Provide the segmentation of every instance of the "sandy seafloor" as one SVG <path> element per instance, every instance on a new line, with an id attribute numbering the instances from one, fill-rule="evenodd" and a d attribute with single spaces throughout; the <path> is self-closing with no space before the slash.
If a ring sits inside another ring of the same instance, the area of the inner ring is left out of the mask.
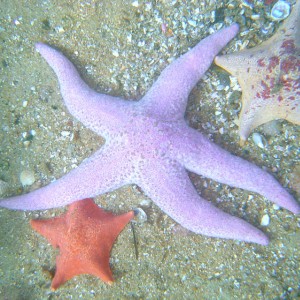
<path id="1" fill-rule="evenodd" d="M 170 0 L 144 1 L 120 0 L 112 1 L 20 0 L 1 0 L 0 5 L 0 81 L 1 85 L 0 112 L 0 179 L 9 184 L 11 194 L 23 193 L 54 180 L 78 165 L 101 145 L 103 140 L 87 129 L 69 114 L 63 104 L 55 75 L 46 63 L 34 49 L 34 43 L 42 41 L 61 49 L 75 64 L 86 81 L 96 90 L 130 99 L 139 99 L 151 85 L 162 69 L 171 61 L 220 26 L 236 21 L 241 24 L 242 36 L 238 36 L 224 51 L 229 52 L 253 46 L 270 37 L 280 24 L 267 18 L 271 7 L 256 0 L 252 9 L 239 0 L 225 1 L 182 1 Z M 240 217 L 263 230 L 272 239 L 268 247 L 241 242 L 211 238 L 186 232 L 151 202 L 147 207 L 141 205 L 147 197 L 135 186 L 128 186 L 97 198 L 96 203 L 118 214 L 140 206 L 147 214 L 148 222 L 135 225 L 139 255 L 136 259 L 131 228 L 127 226 L 118 239 L 111 254 L 111 262 L 115 283 L 110 287 L 91 275 L 76 276 L 55 292 L 50 290 L 51 272 L 55 265 L 56 250 L 29 227 L 29 220 L 40 216 L 49 217 L 60 214 L 64 209 L 35 212 L 0 210 L 0 299 L 240 299 L 299 299 L 299 242 L 299 219 L 287 210 L 278 209 L 261 196 L 214 182 L 191 173 L 191 178 L 200 193 L 225 211 Z M 215 142 L 233 153 L 268 169 L 298 200 L 300 193 L 299 173 L 299 127 L 284 121 L 275 121 L 269 127 L 262 126 L 254 130 L 265 138 L 266 146 L 261 150 L 250 137 L 245 147 L 240 147 L 236 121 L 240 107 L 238 87 L 228 88 L 231 79 L 227 73 L 213 65 L 191 93 L 186 115 L 189 125 L 208 135 Z M 30 187 L 22 188 L 19 177 L 22 170 L 32 170 L 37 181 Z M 263 228 L 259 223 L 264 214 L 269 214 L 270 224 Z M 162 22 L 168 24 L 170 31 L 164 34 L 161 29 Z M 260 30 L 262 24 L 270 29 L 263 35 Z M 250 16 L 260 14 L 257 20 Z"/>

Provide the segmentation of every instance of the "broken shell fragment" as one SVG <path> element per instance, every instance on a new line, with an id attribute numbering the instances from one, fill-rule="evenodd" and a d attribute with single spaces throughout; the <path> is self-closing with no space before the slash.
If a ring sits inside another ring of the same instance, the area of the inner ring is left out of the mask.
<path id="1" fill-rule="evenodd" d="M 264 149 L 267 147 L 267 141 L 261 134 L 257 133 L 253 133 L 252 135 L 252 139 L 256 146 L 257 145 L 259 148 Z"/>
<path id="2" fill-rule="evenodd" d="M 263 216 L 260 223 L 262 227 L 263 226 L 268 226 L 270 222 L 270 218 L 268 214 L 267 214 L 263 215 Z"/>
<path id="3" fill-rule="evenodd" d="M 137 223 L 141 224 L 147 222 L 148 218 L 146 213 L 145 212 L 142 208 L 135 208 L 134 210 L 136 217 Z"/>
<path id="4" fill-rule="evenodd" d="M 31 185 L 35 182 L 35 178 L 34 173 L 30 170 L 25 170 L 21 172 L 20 177 L 20 181 L 22 185 L 22 186 L 26 186 Z"/>
<path id="5" fill-rule="evenodd" d="M 290 14 L 290 5 L 288 2 L 281 0 L 274 4 L 274 5 L 271 11 L 271 18 L 275 21 L 280 21 L 286 19 Z"/>

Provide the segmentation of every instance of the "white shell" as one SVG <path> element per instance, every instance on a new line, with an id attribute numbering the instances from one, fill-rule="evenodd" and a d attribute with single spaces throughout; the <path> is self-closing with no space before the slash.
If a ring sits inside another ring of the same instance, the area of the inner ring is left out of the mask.
<path id="1" fill-rule="evenodd" d="M 252 139 L 253 141 L 258 147 L 262 149 L 266 148 L 267 144 L 267 141 L 266 140 L 261 134 L 257 133 L 253 133 L 252 135 Z"/>
<path id="2" fill-rule="evenodd" d="M 20 181 L 23 187 L 24 186 L 31 185 L 35 182 L 35 178 L 34 173 L 30 170 L 25 170 L 21 172 L 20 177 Z"/>
<path id="3" fill-rule="evenodd" d="M 135 208 L 134 211 L 135 211 L 137 223 L 141 224 L 147 222 L 148 218 L 146 213 L 145 212 L 142 208 Z"/>
<path id="4" fill-rule="evenodd" d="M 271 18 L 276 21 L 280 21 L 286 19 L 290 14 L 290 5 L 288 2 L 281 0 L 280 0 L 276 3 L 275 3 L 271 11 Z"/>
<path id="5" fill-rule="evenodd" d="M 270 218 L 268 214 L 267 214 L 263 215 L 263 216 L 260 223 L 262 227 L 263 226 L 268 226 L 270 222 Z"/>
<path id="6" fill-rule="evenodd" d="M 149 199 L 143 199 L 140 203 L 140 205 L 146 207 L 150 207 L 152 203 L 153 202 Z"/>

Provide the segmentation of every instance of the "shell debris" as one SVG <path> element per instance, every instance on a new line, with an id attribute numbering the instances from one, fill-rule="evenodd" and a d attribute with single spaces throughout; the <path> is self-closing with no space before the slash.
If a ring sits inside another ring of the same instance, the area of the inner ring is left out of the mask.
<path id="1" fill-rule="evenodd" d="M 20 181 L 23 187 L 26 186 L 32 185 L 35 181 L 35 177 L 33 172 L 30 170 L 25 170 L 21 172 L 19 177 L 20 179 Z"/>
<path id="2" fill-rule="evenodd" d="M 252 135 L 252 139 L 256 146 L 257 145 L 259 148 L 264 149 L 268 146 L 266 145 L 268 144 L 266 139 L 261 134 L 257 133 L 253 133 Z"/>
<path id="3" fill-rule="evenodd" d="M 262 216 L 261 223 L 260 221 L 261 226 L 268 226 L 270 222 L 270 218 L 268 214 L 266 214 Z"/>
<path id="4" fill-rule="evenodd" d="M 280 21 L 286 19 L 290 14 L 290 5 L 288 2 L 281 0 L 274 4 L 274 5 L 271 11 L 271 18 L 275 21 Z"/>

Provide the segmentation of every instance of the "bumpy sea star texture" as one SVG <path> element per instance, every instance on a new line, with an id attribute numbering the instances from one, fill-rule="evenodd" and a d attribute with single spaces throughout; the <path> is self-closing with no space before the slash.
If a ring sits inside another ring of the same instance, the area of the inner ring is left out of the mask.
<path id="1" fill-rule="evenodd" d="M 277 119 L 285 119 L 296 124 L 300 125 L 300 0 L 298 0 L 293 9 L 291 14 L 278 30 L 272 38 L 253 48 L 218 57 L 215 58 L 215 63 L 237 77 L 242 90 L 242 108 L 239 118 L 239 133 L 242 143 L 246 140 L 252 130 L 262 124 Z"/>
<path id="2" fill-rule="evenodd" d="M 113 278 L 109 263 L 110 253 L 116 238 L 128 223 L 134 216 L 133 211 L 120 215 L 115 215 L 100 208 L 96 205 L 92 199 L 86 199 L 73 202 L 68 208 L 67 212 L 61 216 L 49 219 L 39 219 L 31 220 L 30 225 L 48 240 L 54 248 L 59 248 L 59 254 L 56 259 L 56 271 L 51 286 L 52 289 L 56 289 L 70 279 L 75 276 L 82 274 L 90 274 L 98 277 L 105 282 L 109 284 L 113 283 Z"/>
<path id="3" fill-rule="evenodd" d="M 226 184 L 256 192 L 283 207 L 295 213 L 299 213 L 300 209 L 299 205 L 287 191 L 269 174 L 253 164 L 233 155 L 214 144 L 207 138 L 194 129 L 189 127 L 184 119 L 184 115 L 189 93 L 211 64 L 215 56 L 238 32 L 238 26 L 235 24 L 204 39 L 192 49 L 169 65 L 162 73 L 147 94 L 139 101 L 126 101 L 119 98 L 97 93 L 88 87 L 82 80 L 72 63 L 58 51 L 44 44 L 37 44 L 37 49 L 56 73 L 65 103 L 71 114 L 96 133 L 105 137 L 105 145 L 79 166 L 58 180 L 42 188 L 27 194 L 13 197 L 0 201 L 0 206 L 13 209 L 36 210 L 63 206 L 76 200 L 103 194 L 128 184 L 136 184 L 165 212 L 176 221 L 193 232 L 215 237 L 230 238 L 267 245 L 268 239 L 265 234 L 243 220 L 225 213 L 199 196 L 188 175 L 186 169 Z"/>

